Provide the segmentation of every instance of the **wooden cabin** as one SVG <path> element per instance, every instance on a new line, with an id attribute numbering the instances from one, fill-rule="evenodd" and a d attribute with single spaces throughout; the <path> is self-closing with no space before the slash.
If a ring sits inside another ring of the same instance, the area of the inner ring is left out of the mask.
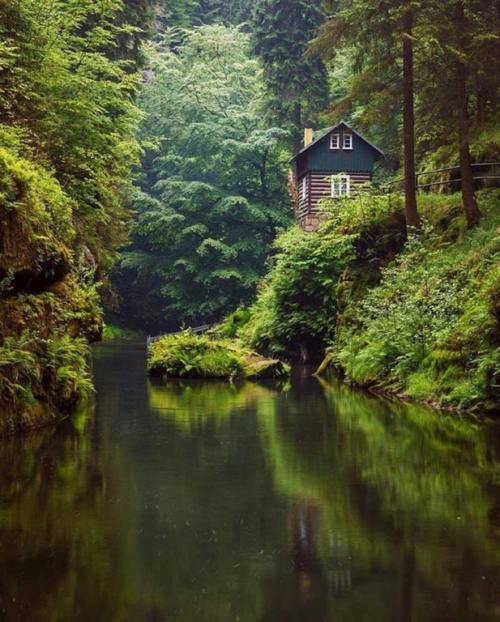
<path id="1" fill-rule="evenodd" d="M 319 224 L 319 201 L 326 198 L 354 197 L 362 185 L 371 182 L 375 162 L 384 155 L 380 149 L 370 142 L 343 120 L 341 123 L 324 131 L 315 137 L 312 129 L 305 129 L 304 146 L 292 159 L 294 165 L 295 209 L 298 221 L 305 230 L 314 230 Z"/>

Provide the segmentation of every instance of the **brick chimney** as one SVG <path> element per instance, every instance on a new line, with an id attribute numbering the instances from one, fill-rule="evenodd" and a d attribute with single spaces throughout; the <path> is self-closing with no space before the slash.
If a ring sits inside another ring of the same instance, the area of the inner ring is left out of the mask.
<path id="1" fill-rule="evenodd" d="M 305 128 L 304 131 L 304 147 L 306 147 L 313 142 L 314 138 L 314 133 L 312 128 Z"/>

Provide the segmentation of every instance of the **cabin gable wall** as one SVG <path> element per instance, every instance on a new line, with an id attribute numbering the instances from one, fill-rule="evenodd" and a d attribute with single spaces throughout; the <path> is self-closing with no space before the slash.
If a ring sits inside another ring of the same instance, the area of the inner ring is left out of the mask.
<path id="1" fill-rule="evenodd" d="M 372 172 L 374 167 L 376 153 L 373 148 L 353 132 L 353 150 L 342 150 L 342 139 L 340 149 L 330 149 L 330 134 L 327 135 L 307 152 L 307 168 L 312 171 L 316 171 L 347 172 Z M 340 129 L 338 132 L 342 133 Z"/>
<path id="2" fill-rule="evenodd" d="M 323 199 L 332 198 L 332 193 L 339 191 L 332 186 L 332 175 L 344 174 L 348 176 L 348 195 L 354 197 L 360 192 L 362 187 L 371 182 L 375 161 L 381 156 L 381 152 L 357 134 L 348 126 L 342 123 L 295 157 L 295 177 L 297 181 L 298 195 L 298 203 L 296 209 L 297 218 L 301 226 L 306 230 L 315 230 L 320 222 L 320 204 Z M 344 149 L 344 134 L 349 134 L 352 138 L 352 149 Z M 330 137 L 334 134 L 339 134 L 339 140 L 334 142 L 338 149 L 331 148 L 332 142 Z"/>

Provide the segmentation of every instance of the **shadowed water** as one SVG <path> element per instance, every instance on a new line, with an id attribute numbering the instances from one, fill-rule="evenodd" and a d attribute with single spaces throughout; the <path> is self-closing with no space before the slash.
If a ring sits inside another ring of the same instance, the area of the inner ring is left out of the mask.
<path id="1" fill-rule="evenodd" d="M 99 345 L 95 351 L 96 404 L 64 425 L 25 437 L 0 441 L 0 620 L 7 622 L 491 622 L 500 620 L 500 425 L 493 422 L 481 424 L 415 407 L 369 397 L 332 381 L 321 383 L 299 370 L 290 386 L 173 381 L 167 385 L 150 384 L 145 377 L 145 346 L 137 344 Z"/>

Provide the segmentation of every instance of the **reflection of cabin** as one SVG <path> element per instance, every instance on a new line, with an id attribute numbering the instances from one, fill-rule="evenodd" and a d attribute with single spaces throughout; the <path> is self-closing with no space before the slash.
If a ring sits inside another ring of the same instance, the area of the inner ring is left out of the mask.
<path id="1" fill-rule="evenodd" d="M 305 129 L 305 147 L 294 156 L 295 203 L 296 215 L 301 225 L 307 230 L 312 230 L 317 226 L 319 218 L 318 204 L 321 199 L 347 197 L 354 196 L 361 185 L 371 182 L 375 161 L 384 156 L 383 152 L 343 121 L 337 125 L 328 129 L 315 138 L 312 129 Z"/>

